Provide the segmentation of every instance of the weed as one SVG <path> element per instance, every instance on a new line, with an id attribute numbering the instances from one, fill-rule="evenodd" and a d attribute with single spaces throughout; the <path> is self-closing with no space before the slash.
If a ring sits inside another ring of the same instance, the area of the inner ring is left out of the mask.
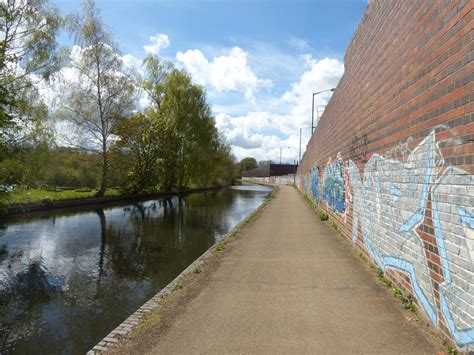
<path id="1" fill-rule="evenodd" d="M 327 221 L 329 218 L 327 213 L 323 211 L 320 210 L 319 213 L 319 217 L 321 221 Z"/>
<path id="2" fill-rule="evenodd" d="M 402 301 L 404 308 L 409 310 L 414 313 L 416 313 L 416 308 L 413 302 L 413 297 L 410 295 L 405 294 L 403 291 L 398 288 L 392 288 L 392 291 L 395 297 Z"/>
<path id="3" fill-rule="evenodd" d="M 197 274 L 201 273 L 202 272 L 202 268 L 201 266 L 197 266 L 194 270 L 194 273 Z"/>
<path id="4" fill-rule="evenodd" d="M 359 257 L 367 263 L 369 263 L 369 261 L 365 255 L 361 252 L 359 252 Z M 372 263 L 369 264 L 372 269 L 374 267 Z"/>
<path id="5" fill-rule="evenodd" d="M 458 353 L 458 351 L 456 349 L 449 346 L 447 346 L 446 351 L 449 354 L 457 355 Z"/>
<path id="6" fill-rule="evenodd" d="M 215 250 L 218 252 L 220 252 L 224 250 L 225 250 L 226 247 L 224 243 L 219 243 L 221 244 L 218 244 Z"/>
<path id="7" fill-rule="evenodd" d="M 390 288 L 392 285 L 391 281 L 387 278 L 386 278 L 382 269 L 380 268 L 378 268 L 377 271 L 377 275 L 379 279 L 385 286 Z M 391 290 L 396 290 L 397 290 L 401 292 L 399 289 L 395 289 L 395 288 Z M 394 294 L 397 298 L 397 296 L 394 291 Z"/>
<path id="8" fill-rule="evenodd" d="M 338 227 L 336 223 L 332 220 L 330 220 L 329 223 L 332 228 L 337 231 L 338 229 Z"/>

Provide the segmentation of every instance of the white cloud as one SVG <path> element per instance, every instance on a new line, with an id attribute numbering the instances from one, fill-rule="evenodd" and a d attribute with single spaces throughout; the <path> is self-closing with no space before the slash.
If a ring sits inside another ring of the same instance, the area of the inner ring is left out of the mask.
<path id="1" fill-rule="evenodd" d="M 300 127 L 309 127 L 311 122 L 312 93 L 336 87 L 338 82 L 344 71 L 344 64 L 336 59 L 325 58 L 321 60 L 317 60 L 306 54 L 300 59 L 307 69 L 302 73 L 298 81 L 293 83 L 287 91 L 279 98 L 274 100 L 274 104 L 281 109 L 276 112 L 260 111 L 256 112 L 252 111 L 247 114 L 232 116 L 221 111 L 216 111 L 216 126 L 226 134 L 228 143 L 232 146 L 234 153 L 238 159 L 248 156 L 252 156 L 259 160 L 270 160 L 279 161 L 280 147 L 291 147 L 283 148 L 281 153 L 283 161 L 292 162 L 299 157 Z M 325 105 L 330 97 L 330 93 L 315 96 L 315 105 Z M 310 136 L 310 128 L 304 128 L 302 132 L 302 154 Z"/>
<path id="2" fill-rule="evenodd" d="M 344 64 L 336 59 L 325 58 L 321 60 L 314 60 L 311 56 L 307 55 L 303 57 L 307 70 L 300 76 L 299 81 L 291 85 L 291 89 L 285 92 L 281 97 L 281 101 L 291 105 L 291 109 L 289 113 L 294 122 L 293 129 L 299 127 L 311 125 L 310 121 L 312 105 L 312 93 L 335 88 L 344 71 Z M 326 105 L 331 93 L 327 92 L 315 96 L 315 108 L 319 105 Z"/>
<path id="3" fill-rule="evenodd" d="M 151 43 L 150 45 L 146 45 L 143 47 L 146 53 L 151 54 L 158 54 L 162 49 L 167 48 L 170 44 L 169 38 L 168 35 L 164 34 L 157 34 L 149 38 Z"/>
<path id="4" fill-rule="evenodd" d="M 243 93 L 245 98 L 251 102 L 255 102 L 255 96 L 258 89 L 271 87 L 272 83 L 271 80 L 258 79 L 256 75 L 249 65 L 247 58 L 247 53 L 239 47 L 233 47 L 227 55 L 215 57 L 210 63 L 201 51 L 197 49 L 184 52 L 178 52 L 176 56 L 177 60 L 183 64 L 186 69 L 193 77 L 197 82 L 203 85 L 209 85 L 219 92 L 226 92 L 233 91 Z"/>
<path id="5" fill-rule="evenodd" d="M 271 125 L 276 122 L 275 115 L 265 112 L 249 112 L 247 115 L 234 117 L 226 114 L 220 113 L 216 115 L 216 125 L 218 129 L 225 133 L 227 139 L 226 142 L 231 145 L 233 152 L 239 160 L 247 156 L 255 157 L 258 160 L 269 160 L 279 161 L 280 147 L 287 147 L 291 145 L 290 149 L 286 148 L 282 149 L 282 160 L 288 159 L 292 160 L 296 159 L 297 151 L 297 147 L 288 140 L 280 138 L 276 135 L 280 131 Z"/>
<path id="6" fill-rule="evenodd" d="M 210 80 L 210 73 L 211 71 L 210 64 L 201 51 L 197 49 L 193 50 L 187 50 L 185 53 L 179 52 L 176 55 L 177 60 L 183 64 L 186 69 L 193 78 L 195 82 L 201 85 L 206 85 Z"/>

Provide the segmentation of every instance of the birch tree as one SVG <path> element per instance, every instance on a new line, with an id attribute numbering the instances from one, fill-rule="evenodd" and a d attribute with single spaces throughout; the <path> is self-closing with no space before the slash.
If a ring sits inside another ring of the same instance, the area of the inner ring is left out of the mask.
<path id="1" fill-rule="evenodd" d="M 106 30 L 94 1 L 88 0 L 82 3 L 83 13 L 69 18 L 69 25 L 77 46 L 71 64 L 77 74 L 77 80 L 71 85 L 63 111 L 67 120 L 76 128 L 76 134 L 77 143 L 80 147 L 100 152 L 102 159 L 102 175 L 100 188 L 95 196 L 104 196 L 108 185 L 109 175 L 109 150 L 114 139 L 113 133 L 119 121 L 130 114 L 134 103 L 133 90 L 133 81 L 131 75 L 126 73 L 117 45 L 113 42 L 111 34 Z"/>

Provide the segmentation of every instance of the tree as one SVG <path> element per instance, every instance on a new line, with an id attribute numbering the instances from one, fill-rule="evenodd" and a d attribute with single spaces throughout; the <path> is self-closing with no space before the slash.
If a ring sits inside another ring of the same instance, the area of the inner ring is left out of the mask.
<path id="1" fill-rule="evenodd" d="M 244 157 L 240 162 L 240 171 L 244 171 L 253 169 L 258 167 L 258 165 L 256 159 L 252 157 Z"/>
<path id="2" fill-rule="evenodd" d="M 70 17 L 69 22 L 70 30 L 75 36 L 76 42 L 81 48 L 78 58 L 72 60 L 71 65 L 77 72 L 79 80 L 73 83 L 67 98 L 64 111 L 66 119 L 73 123 L 80 137 L 79 144 L 83 147 L 100 152 L 102 159 L 102 176 L 100 188 L 96 195 L 103 196 L 107 189 L 109 177 L 109 162 L 108 155 L 113 139 L 113 132 L 118 122 L 124 117 L 129 116 L 133 105 L 133 82 L 130 75 L 126 73 L 116 45 L 112 40 L 111 36 L 105 29 L 98 10 L 93 0 L 85 0 L 83 4 L 83 14 Z"/>
<path id="3" fill-rule="evenodd" d="M 183 188 L 189 185 L 190 181 L 194 179 L 200 174 L 203 160 L 208 158 L 206 154 L 207 147 L 211 144 L 214 133 L 214 121 L 211 114 L 211 110 L 206 101 L 206 94 L 204 89 L 198 85 L 193 84 L 191 77 L 186 73 L 178 69 L 174 69 L 166 76 L 163 99 L 161 103 L 161 111 L 164 117 L 170 121 L 175 129 L 180 139 L 180 146 L 178 170 L 178 187 Z"/>
<path id="4" fill-rule="evenodd" d="M 206 92 L 202 87 L 193 83 L 191 76 L 182 70 L 176 69 L 172 63 L 165 61 L 161 61 L 155 56 L 148 56 L 144 62 L 147 71 L 145 79 L 141 83 L 152 102 L 152 106 L 160 116 L 175 132 L 178 138 L 178 155 L 176 184 L 180 189 L 188 186 L 190 182 L 201 183 L 202 177 L 208 174 L 209 170 L 205 168 L 206 164 L 211 158 L 213 153 L 216 149 L 217 139 L 217 132 L 210 108 L 206 100 Z"/>
<path id="5" fill-rule="evenodd" d="M 119 138 L 117 145 L 118 148 L 126 150 L 130 153 L 130 163 L 129 184 L 128 188 L 131 192 L 138 193 L 152 193 L 160 190 L 170 191 L 176 179 L 176 173 L 178 139 L 175 132 L 169 124 L 160 114 L 157 110 L 150 108 L 144 113 L 138 113 L 133 118 L 125 119 L 117 126 L 116 133 Z"/>
<path id="6" fill-rule="evenodd" d="M 39 82 L 44 79 L 48 80 L 52 74 L 57 70 L 60 58 L 55 39 L 62 22 L 58 9 L 48 4 L 48 0 L 1 0 L 0 5 L 0 120 L 1 138 L 5 138 L 6 130 L 13 127 L 20 122 L 27 122 L 30 117 L 35 115 L 34 106 L 38 103 L 37 96 L 33 94 Z"/>
<path id="7" fill-rule="evenodd" d="M 208 170 L 212 173 L 208 181 L 219 184 L 219 185 L 232 183 L 236 179 L 240 172 L 236 168 L 236 162 L 235 158 L 231 153 L 231 146 L 225 143 L 225 137 L 220 131 L 219 133 L 216 148 L 213 159 L 209 161 L 211 161 L 212 167 Z"/>
<path id="8" fill-rule="evenodd" d="M 160 60 L 156 55 L 149 55 L 143 60 L 143 64 L 146 70 L 146 77 L 140 81 L 141 86 L 145 91 L 150 99 L 154 108 L 159 111 L 161 111 L 161 104 L 165 97 L 166 86 L 167 82 L 167 77 L 175 68 L 173 62 Z"/>

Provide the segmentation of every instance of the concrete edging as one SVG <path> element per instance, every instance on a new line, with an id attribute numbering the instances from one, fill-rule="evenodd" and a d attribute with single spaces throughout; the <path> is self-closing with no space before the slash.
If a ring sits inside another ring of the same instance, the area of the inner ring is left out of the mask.
<path id="1" fill-rule="evenodd" d="M 268 203 L 275 195 L 279 190 L 277 186 L 273 186 L 274 190 L 262 204 L 233 228 L 219 241 L 215 243 L 197 259 L 192 263 L 172 281 L 155 295 L 142 305 L 138 310 L 133 313 L 113 330 L 90 350 L 87 353 L 87 355 L 93 355 L 110 350 L 113 347 L 124 337 L 130 334 L 140 323 L 144 319 L 146 315 L 160 306 L 162 300 L 169 295 L 176 289 L 178 284 L 189 275 L 193 273 L 195 269 L 204 264 L 206 260 L 213 256 L 216 248 L 219 244 L 223 243 L 236 233 L 243 226 L 255 218 L 262 209 L 266 207 Z"/>

